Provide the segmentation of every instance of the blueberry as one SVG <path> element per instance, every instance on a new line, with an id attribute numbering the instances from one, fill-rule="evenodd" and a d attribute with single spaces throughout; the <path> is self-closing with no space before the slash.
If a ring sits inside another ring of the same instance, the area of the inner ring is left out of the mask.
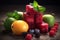
<path id="1" fill-rule="evenodd" d="M 36 34 L 40 33 L 40 30 L 39 29 L 35 29 L 34 33 Z"/>
<path id="2" fill-rule="evenodd" d="M 35 29 L 35 32 L 34 33 L 36 38 L 39 38 L 40 36 L 40 30 L 39 29 Z"/>
<path id="3" fill-rule="evenodd" d="M 29 32 L 29 33 L 34 34 L 34 29 L 30 29 Z"/>

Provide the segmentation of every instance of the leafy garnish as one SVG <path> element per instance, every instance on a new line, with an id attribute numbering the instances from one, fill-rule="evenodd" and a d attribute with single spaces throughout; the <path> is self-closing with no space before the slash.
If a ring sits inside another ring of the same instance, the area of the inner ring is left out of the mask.
<path id="1" fill-rule="evenodd" d="M 13 11 L 15 12 L 8 12 L 7 15 L 9 17 L 15 16 L 16 13 L 17 15 L 17 11 Z"/>
<path id="2" fill-rule="evenodd" d="M 36 11 L 38 11 L 38 2 L 34 0 L 33 2 L 33 6 Z"/>
<path id="3" fill-rule="evenodd" d="M 19 16 L 18 11 L 13 11 L 15 12 L 10 12 L 6 15 L 9 17 L 12 17 L 16 19 L 19 19 L 20 15 Z"/>
<path id="4" fill-rule="evenodd" d="M 33 3 L 31 4 L 33 6 L 34 10 L 38 11 L 38 12 L 41 12 L 44 13 L 46 9 L 45 7 L 42 6 L 41 7 L 39 7 L 40 5 L 38 4 L 38 2 L 34 0 Z M 33 4 L 33 5 L 32 4 Z"/>
<path id="5" fill-rule="evenodd" d="M 46 9 L 46 8 L 42 6 L 40 7 L 39 7 L 38 11 L 44 13 Z"/>
<path id="6" fill-rule="evenodd" d="M 34 0 L 33 5 L 33 7 L 37 7 L 38 6 L 38 2 Z"/>

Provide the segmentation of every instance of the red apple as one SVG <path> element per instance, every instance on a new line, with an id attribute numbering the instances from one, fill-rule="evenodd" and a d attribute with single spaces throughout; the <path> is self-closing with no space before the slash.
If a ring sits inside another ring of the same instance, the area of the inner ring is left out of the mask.
<path id="1" fill-rule="evenodd" d="M 54 30 L 50 30 L 49 35 L 50 37 L 54 37 L 56 33 Z"/>

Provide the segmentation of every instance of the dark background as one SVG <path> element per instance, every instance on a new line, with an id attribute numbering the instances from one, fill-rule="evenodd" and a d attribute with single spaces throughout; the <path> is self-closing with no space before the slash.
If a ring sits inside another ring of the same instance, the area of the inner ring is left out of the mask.
<path id="1" fill-rule="evenodd" d="M 12 5 L 16 4 L 14 5 L 18 4 L 25 5 L 23 4 L 28 4 L 29 2 L 33 2 L 33 0 L 0 0 L 0 5 L 10 5 L 14 4 Z M 39 4 L 44 5 L 59 5 L 60 1 L 58 0 L 36 0 Z"/>

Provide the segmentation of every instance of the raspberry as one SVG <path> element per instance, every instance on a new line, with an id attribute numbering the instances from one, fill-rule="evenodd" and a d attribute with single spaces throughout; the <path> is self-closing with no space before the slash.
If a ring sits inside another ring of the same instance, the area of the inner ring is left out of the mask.
<path id="1" fill-rule="evenodd" d="M 56 28 L 54 27 L 50 29 L 53 30 L 55 31 L 53 32 L 56 32 Z"/>
<path id="2" fill-rule="evenodd" d="M 48 31 L 48 24 L 47 23 L 43 23 L 40 25 L 40 29 L 42 33 L 47 33 Z"/>
<path id="3" fill-rule="evenodd" d="M 25 38 L 25 40 L 32 40 L 32 35 L 31 34 L 27 34 Z"/>
<path id="4" fill-rule="evenodd" d="M 56 29 L 57 30 L 58 30 L 58 26 L 59 26 L 57 22 L 54 24 L 54 26 Z"/>
<path id="5" fill-rule="evenodd" d="M 50 30 L 49 35 L 50 37 L 54 37 L 55 33 L 55 31 L 54 30 Z"/>

